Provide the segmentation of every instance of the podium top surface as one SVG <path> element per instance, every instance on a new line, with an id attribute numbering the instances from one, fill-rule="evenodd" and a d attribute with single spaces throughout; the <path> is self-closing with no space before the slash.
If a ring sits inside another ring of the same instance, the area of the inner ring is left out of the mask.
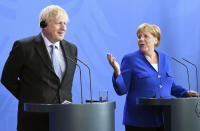
<path id="1" fill-rule="evenodd" d="M 24 103 L 24 111 L 33 112 L 53 112 L 72 109 L 79 109 L 94 108 L 99 109 L 114 108 L 115 110 L 116 106 L 116 103 L 114 102 L 102 102 L 97 103 L 93 103 L 79 104 L 45 104 L 29 103 Z"/>
<path id="2" fill-rule="evenodd" d="M 189 97 L 185 98 L 137 98 L 137 104 L 144 105 L 152 105 L 157 106 L 155 105 L 160 106 L 169 106 L 173 104 L 173 105 L 177 103 L 187 103 L 196 102 L 200 102 L 200 97 Z"/>

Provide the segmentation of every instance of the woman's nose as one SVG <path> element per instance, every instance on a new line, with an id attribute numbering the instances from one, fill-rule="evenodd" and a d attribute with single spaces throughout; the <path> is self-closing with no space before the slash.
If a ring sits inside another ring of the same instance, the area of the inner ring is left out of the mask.
<path id="1" fill-rule="evenodd" d="M 138 39 L 142 41 L 144 40 L 144 37 L 142 36 Z"/>

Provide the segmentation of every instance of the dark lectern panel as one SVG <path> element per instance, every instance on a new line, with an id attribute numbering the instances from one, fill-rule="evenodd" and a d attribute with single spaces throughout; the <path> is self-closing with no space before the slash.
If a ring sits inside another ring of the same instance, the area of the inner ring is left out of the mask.
<path id="1" fill-rule="evenodd" d="M 26 103 L 25 106 L 25 111 L 34 112 L 49 112 L 50 118 L 50 131 L 115 131 L 115 114 L 114 110 L 116 105 L 115 102 L 107 102 L 103 103 L 85 104 L 68 104 L 64 105 L 60 104 L 30 104 Z"/>
<path id="2" fill-rule="evenodd" d="M 151 106 L 155 106 L 162 107 L 163 111 L 165 115 L 165 131 L 200 131 L 200 98 L 198 97 L 192 97 L 188 98 L 174 98 L 166 99 L 148 98 L 141 98 L 137 99 L 138 104 Z"/>

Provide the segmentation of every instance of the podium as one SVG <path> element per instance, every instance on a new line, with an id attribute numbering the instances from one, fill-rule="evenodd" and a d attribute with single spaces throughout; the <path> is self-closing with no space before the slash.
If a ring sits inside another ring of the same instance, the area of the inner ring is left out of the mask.
<path id="1" fill-rule="evenodd" d="M 28 112 L 48 112 L 49 114 L 49 127 L 50 131 L 115 131 L 115 113 L 116 103 L 114 102 L 103 102 L 101 103 L 78 104 L 37 104 L 25 103 L 24 106 L 24 110 Z"/>
<path id="2" fill-rule="evenodd" d="M 163 110 L 164 118 L 164 131 L 200 131 L 200 98 L 198 97 L 189 97 L 187 98 L 172 98 L 168 99 L 160 98 L 161 99 L 155 98 L 139 98 L 137 99 L 137 103 L 141 105 L 152 106 L 154 106 L 162 109 Z"/>

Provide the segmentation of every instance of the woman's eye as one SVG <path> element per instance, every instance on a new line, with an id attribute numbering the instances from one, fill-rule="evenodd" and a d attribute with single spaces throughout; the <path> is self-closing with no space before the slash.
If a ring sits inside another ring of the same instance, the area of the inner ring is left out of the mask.
<path id="1" fill-rule="evenodd" d="M 144 35 L 145 39 L 146 38 L 150 37 L 148 35 Z"/>

